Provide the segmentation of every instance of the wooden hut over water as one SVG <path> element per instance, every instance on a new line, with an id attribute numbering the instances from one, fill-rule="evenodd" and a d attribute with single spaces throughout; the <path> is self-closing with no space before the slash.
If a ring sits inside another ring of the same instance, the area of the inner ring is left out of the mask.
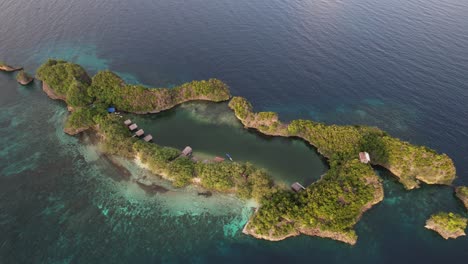
<path id="1" fill-rule="evenodd" d="M 137 129 L 138 128 L 137 124 L 131 124 L 129 127 L 130 130 L 132 131 Z"/>
<path id="2" fill-rule="evenodd" d="M 369 153 L 365 152 L 360 152 L 359 154 L 359 158 L 362 163 L 366 163 L 366 164 L 370 162 L 370 157 Z"/>
<path id="3" fill-rule="evenodd" d="M 189 146 L 187 146 L 183 149 L 182 154 L 183 156 L 187 156 L 187 157 L 191 155 L 192 153 L 192 148 Z"/>
<path id="4" fill-rule="evenodd" d="M 139 137 L 144 135 L 144 130 L 143 129 L 139 129 L 139 130 L 135 132 L 135 136 Z"/>
<path id="5" fill-rule="evenodd" d="M 150 134 L 146 135 L 143 139 L 144 141 L 149 142 L 151 141 L 153 137 L 151 136 L 153 135 Z"/>
<path id="6" fill-rule="evenodd" d="M 305 187 L 300 184 L 301 183 L 296 182 L 292 184 L 291 187 L 293 191 L 298 192 L 306 189 L 305 188 Z"/>
<path id="7" fill-rule="evenodd" d="M 124 123 L 126 126 L 130 126 L 132 123 L 133 122 L 129 119 L 128 119 L 124 121 Z"/>

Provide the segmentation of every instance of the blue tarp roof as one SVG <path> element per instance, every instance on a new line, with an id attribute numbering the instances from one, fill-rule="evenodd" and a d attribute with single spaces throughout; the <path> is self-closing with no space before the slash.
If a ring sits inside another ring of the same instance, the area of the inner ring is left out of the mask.
<path id="1" fill-rule="evenodd" d="M 114 107 L 110 107 L 106 110 L 110 113 L 114 113 L 115 112 L 115 108 Z"/>

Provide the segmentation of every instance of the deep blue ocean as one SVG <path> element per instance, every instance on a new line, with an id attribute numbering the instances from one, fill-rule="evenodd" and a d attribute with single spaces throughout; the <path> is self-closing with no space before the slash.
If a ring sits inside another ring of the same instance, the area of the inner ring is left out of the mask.
<path id="1" fill-rule="evenodd" d="M 454 160 L 458 176 L 454 185 L 468 185 L 468 0 L 204 0 L 0 0 L 0 61 L 22 66 L 31 74 L 49 57 L 65 59 L 81 64 L 91 75 L 102 69 L 114 70 L 128 82 L 153 87 L 170 87 L 195 79 L 219 78 L 229 85 L 233 94 L 247 97 L 258 111 L 277 111 L 283 121 L 305 118 L 332 124 L 363 124 L 377 126 L 402 139 L 446 153 Z M 454 198 L 452 186 L 426 186 L 407 192 L 387 171 L 377 170 L 384 182 L 385 200 L 366 213 L 356 227 L 359 238 L 355 246 L 320 238 L 301 236 L 278 242 L 260 241 L 244 235 L 240 232 L 251 212 L 249 204 L 229 195 L 217 194 L 209 198 L 199 197 L 195 188 L 174 189 L 164 179 L 159 182 L 168 192 L 154 192 L 143 189 L 133 180 L 149 173 L 132 161 L 110 159 L 101 155 L 87 136 L 69 137 L 62 130 L 67 111 L 63 103 L 50 100 L 42 91 L 38 82 L 26 87 L 17 85 L 14 74 L 0 72 L 0 263 L 375 263 L 466 263 L 468 258 L 468 237 L 445 241 L 435 233 L 424 228 L 425 221 L 431 214 L 443 210 L 468 215 L 461 203 Z M 238 160 L 249 161 L 269 171 L 276 180 L 288 184 L 297 180 L 309 185 L 327 170 L 326 162 L 310 147 L 299 141 L 265 137 L 242 128 L 224 104 L 188 104 L 158 115 L 133 117 L 154 134 L 156 143 L 181 148 L 190 143 L 198 155 L 213 156 L 229 152 Z"/>

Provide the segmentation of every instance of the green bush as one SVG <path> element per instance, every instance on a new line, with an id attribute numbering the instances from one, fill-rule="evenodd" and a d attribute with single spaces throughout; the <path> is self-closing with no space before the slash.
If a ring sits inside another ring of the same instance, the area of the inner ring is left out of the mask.
<path id="1" fill-rule="evenodd" d="M 441 212 L 431 216 L 430 218 L 433 222 L 441 227 L 445 230 L 451 232 L 463 231 L 466 229 L 468 220 L 460 215 L 452 213 L 452 212 L 447 213 L 443 212 Z"/>
<path id="2" fill-rule="evenodd" d="M 101 115 L 104 114 L 99 112 L 95 109 L 91 108 L 79 108 L 72 112 L 71 113 L 66 122 L 65 127 L 68 129 L 74 129 L 87 128 L 91 127 L 95 125 L 95 119 L 97 115 Z"/>
<path id="3" fill-rule="evenodd" d="M 191 181 L 194 175 L 195 169 L 195 163 L 191 160 L 188 158 L 184 157 L 180 157 L 174 161 L 169 164 L 169 174 L 172 179 L 173 177 L 173 185 L 176 187 L 183 187 L 191 183 Z"/>
<path id="4" fill-rule="evenodd" d="M 83 89 L 91 84 L 91 80 L 85 70 L 80 66 L 76 64 L 70 63 L 65 61 L 49 59 L 48 61 L 39 67 L 36 74 L 38 79 L 46 82 L 55 93 L 60 96 L 66 96 L 70 88 L 75 82 L 79 83 L 78 87 Z"/>
<path id="5" fill-rule="evenodd" d="M 354 233 L 353 228 L 362 212 L 363 208 L 374 200 L 374 195 L 376 191 L 375 186 L 367 182 L 369 178 L 378 182 L 378 178 L 370 167 L 357 161 L 349 161 L 339 166 L 333 166 L 322 179 L 306 188 L 306 190 L 298 193 L 293 193 L 289 191 L 280 191 L 275 193 L 267 199 L 263 199 L 261 208 L 251 221 L 249 227 L 257 230 L 257 233 L 266 235 L 272 232 L 278 235 L 284 235 L 291 231 L 291 228 L 317 228 L 344 233 Z"/>
<path id="6" fill-rule="evenodd" d="M 229 99 L 230 95 L 227 86 L 219 80 L 213 79 L 206 81 L 195 81 L 181 85 L 172 89 L 164 88 L 148 88 L 138 85 L 126 85 L 124 81 L 117 75 L 109 71 L 101 71 L 93 77 L 91 86 L 88 93 L 98 101 L 109 105 L 113 105 L 118 109 L 130 112 L 155 112 L 171 108 L 179 104 L 187 101 L 201 99 L 215 101 L 223 101 Z"/>

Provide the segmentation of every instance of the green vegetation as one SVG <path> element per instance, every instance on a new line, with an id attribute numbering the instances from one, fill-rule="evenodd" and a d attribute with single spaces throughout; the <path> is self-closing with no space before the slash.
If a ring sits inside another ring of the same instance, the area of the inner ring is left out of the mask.
<path id="1" fill-rule="evenodd" d="M 198 177 L 200 178 L 203 186 L 210 189 L 225 191 L 232 190 L 235 186 L 235 178 L 240 177 L 244 169 L 241 164 L 224 162 L 222 163 L 212 163 L 204 164 L 202 163 L 198 164 L 196 169 Z"/>
<path id="2" fill-rule="evenodd" d="M 138 157 L 140 158 L 143 163 L 148 165 L 150 170 L 154 173 L 167 176 L 169 173 L 169 166 L 170 162 L 176 159 L 180 155 L 180 151 L 176 149 L 167 147 L 162 147 L 155 144 L 148 143 L 143 141 L 137 141 L 133 146 L 133 148 Z"/>
<path id="3" fill-rule="evenodd" d="M 431 216 L 426 223 L 426 228 L 431 229 L 437 232 L 446 239 L 451 238 L 456 238 L 460 236 L 464 236 L 466 227 L 467 227 L 468 219 L 461 216 L 462 215 L 455 214 L 451 212 L 447 213 L 441 212 Z"/>
<path id="4" fill-rule="evenodd" d="M 455 232 L 459 230 L 464 230 L 466 229 L 468 220 L 460 215 L 449 212 L 449 213 L 440 212 L 440 213 L 433 215 L 429 218 L 437 224 L 441 226 L 446 230 L 450 232 Z"/>
<path id="5" fill-rule="evenodd" d="M 75 131 L 82 131 L 90 128 L 96 125 L 95 118 L 101 115 L 105 115 L 106 112 L 98 109 L 99 108 L 79 108 L 72 112 L 66 121 L 65 126 L 65 131 L 70 134 L 76 134 Z"/>
<path id="6" fill-rule="evenodd" d="M 27 74 L 24 70 L 20 70 L 16 76 L 16 79 L 19 83 L 24 85 L 27 84 L 32 81 L 32 77 Z"/>
<path id="7" fill-rule="evenodd" d="M 59 60 L 54 60 L 50 59 L 38 69 L 36 74 L 38 79 L 47 83 L 59 97 L 67 98 L 67 103 L 72 104 L 72 103 L 80 105 L 85 105 L 90 102 L 87 95 L 86 89 L 91 83 L 91 79 L 83 68 L 79 65 Z M 70 90 L 76 90 L 69 93 L 71 95 L 79 95 L 80 99 L 72 98 L 67 97 Z"/>
<path id="8" fill-rule="evenodd" d="M 323 178 L 309 186 L 306 190 L 298 193 L 283 191 L 278 192 L 268 199 L 262 200 L 262 206 L 249 223 L 247 228 L 257 234 L 272 237 L 284 237 L 297 231 L 307 233 L 310 229 L 331 231 L 338 234 L 356 238 L 353 228 L 363 212 L 372 205 L 380 201 L 383 197 L 383 190 L 380 182 L 370 166 L 361 163 L 356 160 L 351 160 L 343 164 L 333 163 L 331 168 Z"/>
<path id="9" fill-rule="evenodd" d="M 118 109 L 123 111 L 140 113 L 157 112 L 171 108 L 186 101 L 197 100 L 208 100 L 217 102 L 228 100 L 230 96 L 228 88 L 225 84 L 220 81 L 215 79 L 211 79 L 207 81 L 194 81 L 171 89 L 165 88 L 147 88 L 137 85 L 126 85 L 120 77 L 109 71 L 103 71 L 92 77 L 92 84 L 88 91 L 89 95 L 95 98 L 96 101 L 109 105 L 113 105 Z"/>
<path id="10" fill-rule="evenodd" d="M 273 188 L 273 183 L 269 175 L 265 171 L 257 169 L 249 163 L 244 164 L 233 162 L 222 162 L 218 163 L 198 163 L 196 167 L 196 175 L 201 179 L 201 183 L 205 188 L 221 191 L 236 191 L 241 198 L 250 198 L 252 197 L 258 200 L 264 197 L 268 197 L 272 193 L 276 191 Z"/>
<path id="11" fill-rule="evenodd" d="M 96 115 L 93 119 L 96 125 L 96 128 L 102 140 L 103 150 L 109 154 L 118 155 L 125 157 L 130 158 L 134 157 L 133 143 L 134 143 L 138 140 L 132 137 L 130 132 L 127 127 L 123 124 L 118 116 L 112 115 Z"/>
<path id="12" fill-rule="evenodd" d="M 229 107 L 234 110 L 235 113 L 237 117 L 238 117 L 242 120 L 248 119 L 253 113 L 253 108 L 251 104 L 245 98 L 239 97 L 233 97 L 229 103 Z"/>
<path id="13" fill-rule="evenodd" d="M 247 232 L 255 236 L 275 240 L 302 233 L 332 238 L 353 244 L 357 237 L 353 229 L 363 212 L 383 199 L 383 191 L 381 182 L 370 166 L 359 162 L 358 153 L 362 150 L 370 153 L 373 164 L 382 165 L 397 175 L 406 188 L 417 188 L 419 180 L 429 183 L 450 184 L 455 176 L 455 169 L 450 158 L 427 148 L 415 146 L 391 137 L 377 128 L 361 126 L 345 126 L 327 125 L 307 120 L 295 120 L 288 124 L 281 123 L 276 112 L 254 112 L 251 104 L 245 98 L 235 97 L 228 104 L 246 127 L 257 129 L 265 134 L 301 138 L 313 145 L 330 160 L 330 170 L 323 178 L 299 193 L 295 193 L 275 186 L 267 173 L 247 163 L 228 162 L 210 163 L 201 163 L 180 155 L 179 150 L 150 143 L 135 138 L 117 115 L 107 114 L 105 109 L 111 105 L 122 111 L 137 113 L 153 113 L 169 109 L 184 102 L 195 100 L 224 101 L 230 98 L 229 88 L 219 80 L 195 81 L 170 89 L 164 88 L 148 88 L 137 85 L 128 85 L 117 75 L 109 71 L 101 71 L 91 79 L 81 66 L 58 60 L 49 60 L 37 70 L 37 77 L 51 87 L 44 88 L 49 95 L 66 101 L 71 111 L 65 130 L 72 135 L 93 127 L 101 138 L 102 148 L 106 153 L 132 158 L 137 157 L 153 172 L 171 180 L 176 187 L 182 187 L 197 181 L 207 189 L 235 193 L 242 198 L 253 198 L 261 202 L 261 206 L 246 226 Z"/>
<path id="14" fill-rule="evenodd" d="M 176 187 L 183 187 L 188 185 L 191 183 L 194 176 L 195 168 L 195 164 L 193 161 L 186 157 L 180 157 L 174 161 L 169 164 L 169 173 L 173 179 L 173 185 Z"/>
<path id="15" fill-rule="evenodd" d="M 282 124 L 275 113 L 268 112 L 254 113 L 250 103 L 243 97 L 234 97 L 229 105 L 236 115 L 246 127 L 254 128 L 265 134 L 274 135 L 298 137 L 302 138 L 317 148 L 320 153 L 329 158 L 338 158 L 344 160 L 356 159 L 360 151 L 365 151 L 370 154 L 372 164 L 380 165 L 388 169 L 397 176 L 407 189 L 411 189 L 419 186 L 419 181 L 431 184 L 451 184 L 455 177 L 455 168 L 452 160 L 445 154 L 437 154 L 434 150 L 421 146 L 416 146 L 392 137 L 380 129 L 366 126 L 348 126 L 328 125 L 308 120 L 295 120 L 288 124 Z"/>
<path id="16" fill-rule="evenodd" d="M 78 133 L 97 124 L 92 117 L 96 112 L 106 108 L 111 105 L 115 106 L 118 110 L 138 113 L 157 112 L 171 108 L 180 103 L 191 100 L 208 100 L 217 102 L 230 99 L 229 88 L 221 81 L 214 79 L 206 81 L 193 81 L 172 89 L 162 88 L 154 89 L 131 85 L 126 85 L 120 77 L 109 71 L 102 71 L 91 79 L 81 66 L 66 61 L 50 59 L 37 70 L 37 78 L 48 84 L 52 98 L 65 100 L 70 110 L 74 111 L 70 116 L 65 128 L 67 133 L 72 134 Z"/>

